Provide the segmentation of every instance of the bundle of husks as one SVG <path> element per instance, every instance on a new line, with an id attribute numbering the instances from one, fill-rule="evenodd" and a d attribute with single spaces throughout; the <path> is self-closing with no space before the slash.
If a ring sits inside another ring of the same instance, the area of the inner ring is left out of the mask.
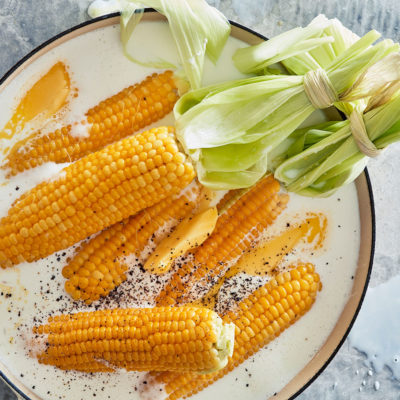
<path id="1" fill-rule="evenodd" d="M 289 148 L 299 133 L 292 135 L 315 110 L 328 108 L 333 105 L 350 117 L 348 135 L 354 134 L 355 151 L 359 152 L 363 163 L 356 157 L 353 166 L 349 164 L 348 156 L 344 158 L 346 173 L 318 190 L 308 191 L 308 195 L 317 195 L 331 190 L 355 178 L 361 171 L 367 156 L 376 155 L 373 141 L 400 119 L 400 110 L 388 105 L 393 112 L 383 113 L 390 115 L 389 119 L 379 121 L 380 127 L 378 136 L 372 134 L 369 120 L 371 115 L 382 114 L 377 107 L 389 101 L 396 93 L 400 76 L 400 62 L 399 45 L 387 39 L 373 44 L 381 35 L 374 30 L 360 38 L 342 26 L 339 21 L 318 17 L 307 28 L 297 28 L 258 45 L 237 50 L 233 60 L 240 71 L 247 73 L 256 73 L 262 75 L 211 86 L 188 92 L 176 103 L 177 135 L 185 150 L 195 161 L 198 177 L 204 185 L 217 189 L 241 188 L 251 186 L 269 170 L 274 169 L 289 156 L 283 150 Z M 309 164 L 289 179 L 280 172 L 275 176 L 287 185 L 288 189 L 305 193 L 304 186 L 293 185 L 293 178 L 300 181 L 309 168 Z M 301 74 L 297 76 L 285 75 L 270 66 L 280 61 L 290 73 Z M 371 109 L 370 113 L 365 126 L 361 112 Z M 319 154 L 318 166 L 326 157 Z"/>

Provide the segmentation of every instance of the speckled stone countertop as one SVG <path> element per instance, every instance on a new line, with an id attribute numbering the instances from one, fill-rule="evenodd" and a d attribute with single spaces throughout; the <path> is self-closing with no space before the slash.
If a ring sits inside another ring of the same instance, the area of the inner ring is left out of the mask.
<path id="1" fill-rule="evenodd" d="M 323 13 L 330 17 L 337 17 L 348 27 L 360 35 L 373 28 L 396 41 L 400 41 L 400 0 L 214 0 L 208 0 L 211 4 L 219 8 L 228 18 L 248 26 L 269 37 L 299 25 L 305 25 L 316 15 Z M 43 42 L 62 31 L 88 19 L 86 12 L 89 0 L 0 0 L 0 77 L 24 55 Z M 374 287 L 400 273 L 400 250 L 399 241 L 400 213 L 397 206 L 400 202 L 400 144 L 395 144 L 378 158 L 368 163 L 375 199 L 377 226 L 377 235 L 375 259 L 370 285 Z M 386 368 L 377 374 L 367 362 L 365 355 L 352 348 L 347 340 L 334 359 L 322 374 L 298 398 L 299 400 L 368 399 L 400 400 L 400 382 L 394 379 L 390 369 Z M 10 400 L 16 398 L 0 380 L 0 400 Z"/>

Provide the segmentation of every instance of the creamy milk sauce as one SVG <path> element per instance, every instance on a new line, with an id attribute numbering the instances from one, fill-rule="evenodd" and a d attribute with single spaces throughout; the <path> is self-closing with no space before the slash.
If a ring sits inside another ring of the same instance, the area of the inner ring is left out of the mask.
<path id="1" fill-rule="evenodd" d="M 217 399 L 223 395 L 235 399 L 263 399 L 276 393 L 303 368 L 323 344 L 336 322 L 350 294 L 358 258 L 360 226 L 355 185 L 350 184 L 328 199 L 311 199 L 292 195 L 287 209 L 278 219 L 270 233 L 281 232 L 283 227 L 292 222 L 294 216 L 304 217 L 308 211 L 325 214 L 328 220 L 327 236 L 324 247 L 313 254 L 309 252 L 295 252 L 286 262 L 299 260 L 314 263 L 323 283 L 323 289 L 311 311 L 276 340 L 221 380 L 192 398 L 197 399 Z M 44 399 L 106 399 L 110 398 L 139 399 L 138 385 L 145 375 L 121 371 L 114 374 L 89 375 L 75 372 L 65 372 L 41 365 L 29 354 L 32 325 L 46 320 L 50 314 L 86 309 L 72 302 L 64 291 L 61 270 L 74 251 L 74 246 L 37 262 L 0 271 L 0 361 L 27 387 Z M 154 71 L 130 62 L 122 55 L 118 25 L 96 30 L 64 43 L 36 60 L 1 91 L 0 127 L 4 127 L 26 90 L 58 61 L 66 63 L 71 77 L 71 85 L 79 90 L 79 96 L 72 99 L 64 115 L 64 121 L 80 121 L 86 110 L 125 87 L 141 80 Z M 1 214 L 5 215 L 7 207 L 21 194 L 43 179 L 50 179 L 61 170 L 58 166 L 46 164 L 39 169 L 28 171 L 0 186 Z M 142 49 L 144 57 L 154 54 L 165 55 L 165 49 L 171 49 L 172 38 L 164 22 L 142 22 L 136 30 L 132 46 Z M 242 77 L 232 66 L 231 57 L 235 49 L 246 44 L 230 37 L 216 68 L 207 60 L 204 80 L 205 84 Z M 123 305 L 128 306 L 144 305 L 151 300 L 140 291 L 147 285 L 146 277 L 137 267 L 131 277 L 119 289 L 131 294 Z M 155 125 L 174 122 L 171 115 Z M 170 51 L 168 59 L 178 65 L 176 57 Z M 0 149 L 10 145 L 2 141 Z"/>
<path id="2" fill-rule="evenodd" d="M 238 259 L 232 260 L 225 269 L 226 273 L 218 280 L 210 285 L 201 280 L 197 286 L 206 287 L 207 295 L 203 295 L 199 298 L 199 289 L 192 290 L 193 294 L 197 300 L 195 304 L 200 304 L 210 308 L 215 308 L 219 313 L 223 313 L 230 308 L 235 306 L 235 302 L 239 301 L 261 285 L 267 282 L 276 271 L 282 271 L 301 261 L 298 254 L 316 254 L 322 247 L 325 242 L 327 225 L 327 219 L 323 214 L 319 215 L 312 213 L 305 216 L 286 214 L 284 219 L 280 219 L 267 229 L 257 239 L 250 233 L 246 238 L 252 243 L 252 248 Z M 251 276 L 251 283 L 242 280 L 247 276 Z M 242 275 L 242 279 L 235 277 L 240 274 Z"/>

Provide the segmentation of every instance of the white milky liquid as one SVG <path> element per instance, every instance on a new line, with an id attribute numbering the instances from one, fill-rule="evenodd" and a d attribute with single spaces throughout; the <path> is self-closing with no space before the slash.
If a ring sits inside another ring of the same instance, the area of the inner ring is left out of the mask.
<path id="1" fill-rule="evenodd" d="M 304 215 L 308 211 L 326 213 L 329 222 L 327 238 L 324 249 L 312 255 L 308 253 L 296 254 L 295 259 L 314 263 L 323 283 L 323 289 L 311 311 L 276 340 L 228 375 L 192 398 L 195 399 L 219 399 L 223 396 L 232 399 L 265 399 L 277 392 L 303 368 L 323 344 L 336 322 L 350 294 L 359 251 L 359 215 L 355 185 L 349 185 L 327 199 L 310 199 L 292 195 L 287 211 L 278 218 L 277 226 L 284 226 L 294 214 Z M 140 399 L 139 393 L 135 389 L 145 374 L 120 372 L 113 374 L 102 373 L 93 376 L 74 372 L 65 372 L 38 364 L 35 358 L 29 356 L 31 329 L 35 319 L 37 323 L 44 322 L 49 315 L 78 310 L 77 305 L 71 302 L 63 289 L 64 281 L 60 271 L 75 249 L 71 248 L 40 261 L 0 271 L 0 335 L 0 360 L 19 381 L 43 399 Z M 79 96 L 72 101 L 65 115 L 67 122 L 73 116 L 81 116 L 92 106 L 155 71 L 129 62 L 122 54 L 118 26 L 111 26 L 87 33 L 55 48 L 34 62 L 0 92 L 0 126 L 4 126 L 25 90 L 57 61 L 63 61 L 68 65 L 74 87 L 79 88 Z M 165 50 L 174 46 L 166 24 L 161 22 L 142 22 L 135 31 L 134 45 L 142 49 L 144 55 L 159 54 L 165 56 Z M 53 165 L 46 165 L 37 170 L 29 171 L 0 188 L 0 210 L 3 216 L 10 203 L 16 198 L 15 187 L 19 186 L 18 195 L 43 179 L 50 179 L 59 169 Z M 216 67 L 206 61 L 204 84 L 242 77 L 232 65 L 231 58 L 234 51 L 245 44 L 231 37 Z M 124 305 L 133 306 L 146 304 L 146 296 L 141 295 L 148 278 L 136 270 L 119 290 L 135 294 Z M 171 114 L 158 124 L 174 122 Z M 176 55 L 171 51 L 169 60 L 177 64 Z"/>

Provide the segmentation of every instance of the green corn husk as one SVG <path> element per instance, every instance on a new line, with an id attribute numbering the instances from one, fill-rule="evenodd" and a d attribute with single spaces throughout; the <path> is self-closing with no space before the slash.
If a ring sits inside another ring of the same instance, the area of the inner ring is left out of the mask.
<path id="1" fill-rule="evenodd" d="M 338 188 L 355 180 L 361 173 L 367 164 L 369 157 L 365 156 L 358 148 L 351 132 L 350 123 L 347 119 L 346 121 L 332 122 L 296 131 L 287 139 L 286 148 L 281 148 L 281 154 L 290 154 L 289 158 L 281 163 L 275 171 L 275 178 L 284 183 L 288 190 L 307 196 L 328 196 Z M 370 139 L 378 149 L 383 149 L 389 145 L 400 140 L 400 96 L 396 95 L 388 102 L 364 114 L 364 123 Z M 325 137 L 322 133 L 319 138 L 313 134 L 314 130 L 325 131 Z M 279 156 L 275 155 L 277 159 L 279 164 Z"/>
<path id="2" fill-rule="evenodd" d="M 268 74 L 272 71 L 268 68 L 273 64 L 278 62 L 282 63 L 290 74 L 298 75 L 302 75 L 311 70 L 315 70 L 319 68 L 326 68 L 341 54 L 358 40 L 358 36 L 346 28 L 336 19 L 329 20 L 323 15 L 319 15 L 305 28 L 299 27 L 283 33 L 267 41 L 254 46 L 238 49 L 233 56 L 234 63 L 238 70 L 244 73 L 262 74 Z"/>
<path id="3" fill-rule="evenodd" d="M 329 121 L 306 127 L 305 128 L 297 129 L 268 154 L 268 171 L 274 171 L 285 161 L 289 158 L 296 155 L 330 135 L 338 130 L 346 124 L 346 121 Z"/>
<path id="4" fill-rule="evenodd" d="M 235 52 L 233 59 L 236 67 L 242 72 L 261 74 L 269 74 L 275 71 L 269 66 L 278 61 L 285 67 L 289 74 L 298 75 L 303 75 L 312 70 L 316 70 L 320 68 L 326 69 L 339 56 L 359 39 L 359 36 L 343 26 L 339 20 L 335 19 L 328 20 L 324 15 L 319 15 L 305 28 L 296 28 L 258 45 L 240 49 Z M 367 100 L 361 99 L 353 102 L 339 102 L 334 105 L 348 115 L 352 112 L 354 108 L 363 109 L 367 108 Z M 301 37 L 306 37 L 305 44 L 298 40 L 297 35 Z"/>
<path id="5" fill-rule="evenodd" d="M 250 187 L 267 172 L 267 156 L 270 151 L 281 143 L 315 110 L 304 91 L 302 76 L 265 75 L 216 85 L 189 92 L 178 101 L 174 108 L 178 138 L 187 152 L 195 162 L 199 179 L 202 184 L 214 189 L 228 189 Z M 389 54 L 399 50 L 399 46 L 390 40 L 384 40 L 374 45 L 371 44 L 381 36 L 376 31 L 371 31 L 337 56 L 325 70 L 337 93 L 349 96 L 362 85 L 363 89 L 357 92 L 357 98 L 369 97 L 374 93 L 369 86 L 361 83 L 358 79 L 369 67 Z M 383 64 L 379 82 L 382 87 L 392 81 L 385 78 L 385 64 Z M 358 86 L 354 86 L 357 80 Z"/>
<path id="6" fill-rule="evenodd" d="M 133 34 L 135 28 L 140 21 L 145 7 L 150 7 L 155 9 L 166 17 L 187 79 L 193 89 L 198 89 L 201 85 L 205 55 L 215 64 L 218 59 L 230 34 L 230 25 L 228 20 L 221 12 L 207 4 L 206 0 L 121 0 L 114 11 L 121 11 L 121 40 L 125 55 L 134 62 L 150 67 L 163 69 L 168 68 L 176 69 L 176 66 L 165 60 L 156 60 L 149 62 L 139 60 L 131 56 L 127 50 L 127 44 Z M 102 15 L 92 4 L 87 11 L 91 17 Z"/>
<path id="7" fill-rule="evenodd" d="M 243 73 L 248 74 L 265 74 L 267 68 L 273 64 L 280 62 L 285 65 L 285 61 L 289 59 L 303 58 L 308 59 L 303 56 L 316 48 L 319 48 L 326 44 L 327 48 L 335 39 L 327 33 L 327 29 L 332 23 L 327 19 L 321 16 L 314 19 L 306 28 L 298 27 L 290 30 L 257 45 L 238 49 L 233 56 L 234 63 L 237 69 Z M 311 64 L 307 70 L 294 70 L 292 74 L 302 75 L 309 70 L 321 67 L 321 63 L 314 60 L 310 60 Z M 295 64 L 300 66 L 300 61 Z"/>

